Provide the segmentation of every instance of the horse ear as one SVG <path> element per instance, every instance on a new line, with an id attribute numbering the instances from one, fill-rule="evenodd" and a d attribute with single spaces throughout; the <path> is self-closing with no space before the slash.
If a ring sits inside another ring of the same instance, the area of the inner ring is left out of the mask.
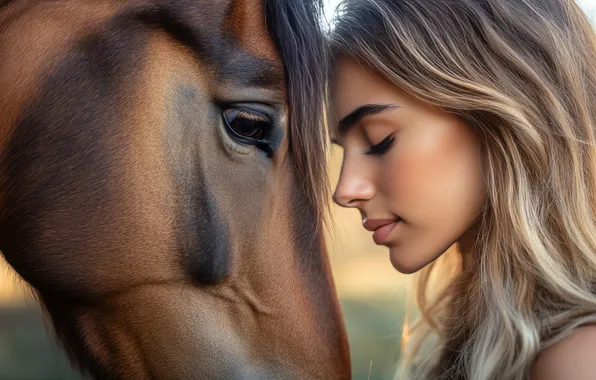
<path id="1" fill-rule="evenodd" d="M 224 33 L 231 34 L 234 39 L 239 45 L 243 49 L 257 56 L 270 60 L 276 60 L 277 56 L 277 51 L 275 46 L 268 33 L 266 22 L 265 4 L 265 0 L 232 0 L 229 5 L 225 22 L 223 23 Z"/>

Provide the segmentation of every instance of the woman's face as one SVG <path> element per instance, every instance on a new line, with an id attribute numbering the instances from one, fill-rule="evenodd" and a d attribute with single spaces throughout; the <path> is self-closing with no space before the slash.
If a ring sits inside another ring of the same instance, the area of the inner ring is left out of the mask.
<path id="1" fill-rule="evenodd" d="M 333 99 L 338 125 L 334 139 L 343 147 L 343 162 L 339 181 L 334 194 L 334 201 L 344 207 L 358 208 L 362 215 L 364 227 L 374 232 L 375 243 L 389 247 L 392 265 L 400 272 L 409 273 L 417 271 L 437 258 L 454 243 L 469 244 L 472 229 L 485 201 L 485 190 L 481 172 L 480 144 L 475 134 L 463 121 L 444 111 L 412 97 L 353 60 L 344 57 L 336 64 Z"/>

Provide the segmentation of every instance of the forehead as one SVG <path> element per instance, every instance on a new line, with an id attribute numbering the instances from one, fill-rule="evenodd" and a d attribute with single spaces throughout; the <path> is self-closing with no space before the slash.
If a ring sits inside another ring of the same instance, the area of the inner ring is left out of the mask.
<path id="1" fill-rule="evenodd" d="M 332 87 L 332 104 L 335 118 L 339 121 L 359 107 L 366 104 L 382 104 L 393 103 L 402 98 L 396 87 L 376 73 L 364 64 L 350 58 L 341 57 L 336 63 L 334 67 L 334 73 Z"/>
<path id="2" fill-rule="evenodd" d="M 229 1 L 225 24 L 225 29 L 237 42 L 239 47 L 248 52 L 263 59 L 273 62 L 281 62 L 275 46 L 267 30 L 267 25 L 264 10 L 265 9 L 263 0 L 235 0 Z"/>
<path id="3" fill-rule="evenodd" d="M 179 0 L 163 2 L 158 6 L 130 8 L 137 19 L 166 31 L 177 40 L 191 49 L 203 62 L 208 64 L 218 78 L 252 87 L 283 87 L 284 81 L 283 65 L 274 43 L 269 36 L 265 19 L 263 0 L 224 0 L 212 1 Z"/>
<path id="4" fill-rule="evenodd" d="M 405 99 L 401 92 L 394 85 L 387 81 L 364 64 L 348 57 L 340 57 L 335 64 L 332 84 L 331 103 L 330 111 L 328 117 L 329 127 L 332 138 L 339 139 L 340 135 L 338 128 L 338 123 L 362 106 L 369 105 L 381 105 L 392 104 L 399 105 L 403 103 Z"/>

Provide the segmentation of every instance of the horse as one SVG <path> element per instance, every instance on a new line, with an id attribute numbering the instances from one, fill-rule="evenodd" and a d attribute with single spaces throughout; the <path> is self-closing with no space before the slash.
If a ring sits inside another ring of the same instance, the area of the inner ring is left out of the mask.
<path id="1" fill-rule="evenodd" d="M 0 250 L 9 265 L 31 288 L 52 327 L 51 331 L 81 373 L 96 379 L 350 379 L 349 347 L 324 243 L 326 135 L 322 123 L 326 55 L 318 19 L 323 6 L 315 0 L 0 0 Z"/>

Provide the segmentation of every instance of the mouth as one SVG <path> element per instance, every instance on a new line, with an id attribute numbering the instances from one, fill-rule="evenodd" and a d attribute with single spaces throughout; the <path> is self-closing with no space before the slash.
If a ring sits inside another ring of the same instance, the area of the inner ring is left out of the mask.
<path id="1" fill-rule="evenodd" d="M 386 242 L 389 235 L 395 227 L 402 219 L 398 218 L 396 219 L 383 219 L 371 220 L 367 219 L 363 222 L 364 228 L 372 232 L 373 232 L 373 239 L 377 245 L 382 245 Z"/>

